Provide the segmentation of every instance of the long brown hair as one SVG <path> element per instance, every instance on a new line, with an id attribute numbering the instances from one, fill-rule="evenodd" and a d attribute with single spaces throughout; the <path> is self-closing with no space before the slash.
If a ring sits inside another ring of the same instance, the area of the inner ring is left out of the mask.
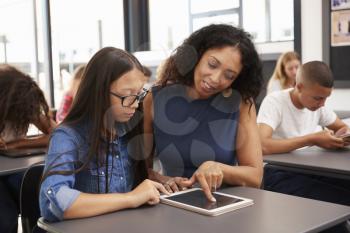
<path id="1" fill-rule="evenodd" d="M 135 68 L 143 72 L 143 67 L 134 56 L 120 49 L 110 47 L 106 47 L 97 52 L 88 63 L 84 71 L 83 76 L 71 109 L 66 117 L 61 124 L 73 127 L 79 124 L 88 124 L 87 144 L 89 142 L 89 148 L 87 153 L 87 157 L 76 171 L 49 171 L 44 174 L 43 181 L 48 175 L 59 174 L 68 175 L 79 172 L 87 167 L 90 161 L 95 161 L 98 166 L 101 161 L 105 161 L 105 157 L 106 151 L 101 151 L 101 138 L 106 137 L 102 133 L 102 129 L 105 129 L 105 115 L 111 106 L 110 99 L 110 87 L 112 83 L 126 73 Z M 145 163 L 144 159 L 139 159 L 131 158 L 133 162 L 135 175 L 135 185 L 142 181 L 147 175 Z M 138 124 L 127 134 L 127 139 L 139 134 L 143 128 L 141 119 Z M 109 141 L 106 148 L 109 148 Z"/>

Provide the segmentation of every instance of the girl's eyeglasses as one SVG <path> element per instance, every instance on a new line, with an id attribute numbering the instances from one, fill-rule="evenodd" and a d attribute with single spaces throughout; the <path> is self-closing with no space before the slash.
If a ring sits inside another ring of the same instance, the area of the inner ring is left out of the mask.
<path id="1" fill-rule="evenodd" d="M 149 91 L 149 90 L 145 88 L 141 89 L 143 90 L 140 94 L 136 95 L 121 96 L 113 92 L 110 92 L 110 94 L 120 99 L 123 107 L 128 107 L 132 106 L 135 102 L 136 101 L 138 101 L 138 103 L 142 102 L 144 98 L 147 94 Z"/>

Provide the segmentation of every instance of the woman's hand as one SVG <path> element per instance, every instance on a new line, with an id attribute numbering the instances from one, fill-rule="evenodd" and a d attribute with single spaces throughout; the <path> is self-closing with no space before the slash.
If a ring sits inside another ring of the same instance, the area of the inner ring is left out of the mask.
<path id="1" fill-rule="evenodd" d="M 146 203 L 152 205 L 159 203 L 160 199 L 160 192 L 169 195 L 170 193 L 165 189 L 163 185 L 157 182 L 146 179 L 140 184 L 130 193 L 132 198 L 133 205 L 132 206 L 136 208 L 137 207 L 141 205 Z"/>
<path id="2" fill-rule="evenodd" d="M 223 173 L 218 163 L 213 161 L 207 161 L 202 164 L 188 181 L 183 181 L 181 182 L 183 186 L 191 186 L 195 183 L 198 182 L 203 190 L 208 200 L 215 202 L 216 200 L 210 191 L 214 191 L 222 185 L 223 179 Z"/>

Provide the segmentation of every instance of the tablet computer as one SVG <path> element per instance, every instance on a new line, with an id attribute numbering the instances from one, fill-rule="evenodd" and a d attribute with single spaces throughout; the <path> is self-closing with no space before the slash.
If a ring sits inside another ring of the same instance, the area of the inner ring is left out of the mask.
<path id="1" fill-rule="evenodd" d="M 210 202 L 206 197 L 202 189 L 198 188 L 193 188 L 187 190 L 174 193 L 170 195 L 162 195 L 160 198 L 161 203 L 162 203 L 177 207 L 196 212 L 202 214 L 211 216 L 215 216 L 231 211 L 248 206 L 253 204 L 253 200 L 245 198 L 223 193 L 219 192 L 212 192 L 217 202 Z"/>

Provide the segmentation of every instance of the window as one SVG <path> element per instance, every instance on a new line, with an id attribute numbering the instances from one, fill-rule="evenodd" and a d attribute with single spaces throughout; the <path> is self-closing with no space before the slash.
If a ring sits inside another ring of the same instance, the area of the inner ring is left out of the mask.
<path id="1" fill-rule="evenodd" d="M 216 15 L 204 17 L 193 18 L 193 31 L 195 31 L 203 27 L 211 24 L 215 24 L 224 23 L 229 24 L 234 26 L 238 26 L 239 22 L 239 15 L 236 13 L 229 13 L 231 14 Z"/>
<path id="2" fill-rule="evenodd" d="M 4 0 L 0 2 L 0 63 L 8 63 L 15 66 L 24 72 L 29 74 L 34 77 L 34 68 L 33 68 L 35 60 L 34 53 L 35 48 L 34 45 L 34 37 L 33 8 L 32 1 L 24 0 L 11 1 L 9 0 Z"/>
<path id="3" fill-rule="evenodd" d="M 271 24 L 271 41 L 278 41 L 293 40 L 294 38 L 294 15 L 293 0 L 270 0 Z"/>
<path id="4" fill-rule="evenodd" d="M 250 32 L 253 37 L 255 42 L 270 42 L 292 40 L 294 39 L 294 19 L 293 0 L 243 0 L 243 28 L 249 32 Z"/>
<path id="5" fill-rule="evenodd" d="M 254 42 L 260 43 L 269 42 L 293 40 L 294 38 L 293 31 L 294 33 L 293 0 L 246 0 L 242 1 L 236 0 L 218 0 L 214 1 L 208 0 L 190 0 L 190 32 L 194 31 L 202 27 L 212 23 L 225 23 L 241 27 L 241 26 L 252 35 Z M 241 1 L 242 6 L 239 5 Z"/>
<path id="6" fill-rule="evenodd" d="M 239 0 L 215 0 L 217 1 L 209 0 L 191 0 L 191 13 L 194 14 L 212 11 L 227 10 L 225 9 L 238 8 L 239 6 Z"/>
<path id="7" fill-rule="evenodd" d="M 183 40 L 190 34 L 189 23 L 189 0 L 149 0 L 150 31 L 150 46 L 151 50 L 157 50 L 164 51 L 166 54 L 168 50 L 172 50 L 182 43 Z"/>
<path id="8" fill-rule="evenodd" d="M 201 28 L 210 24 L 223 23 L 230 24 L 234 26 L 238 26 L 241 24 L 239 18 L 240 13 L 240 9 L 239 0 L 218 0 L 214 1 L 208 0 L 190 0 L 191 32 L 195 31 Z"/>
<path id="9" fill-rule="evenodd" d="M 55 106 L 58 107 L 64 91 L 67 87 L 70 81 L 71 75 L 76 67 L 81 64 L 87 63 L 92 56 L 102 47 L 111 46 L 124 49 L 124 30 L 123 5 L 123 1 L 107 0 L 92 0 L 88 1 L 82 0 L 50 0 L 51 16 L 52 40 L 54 80 Z"/>
<path id="10" fill-rule="evenodd" d="M 266 24 L 266 17 L 265 0 L 245 0 L 243 3 L 243 28 L 251 34 L 255 42 L 265 42 L 267 37 Z"/>

